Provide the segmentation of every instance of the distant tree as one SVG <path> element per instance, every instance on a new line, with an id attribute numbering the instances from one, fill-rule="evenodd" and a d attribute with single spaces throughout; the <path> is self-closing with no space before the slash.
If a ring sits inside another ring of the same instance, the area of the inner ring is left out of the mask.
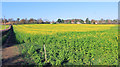
<path id="1" fill-rule="evenodd" d="M 117 23 L 118 21 L 114 19 L 113 22 L 113 23 Z"/>
<path id="2" fill-rule="evenodd" d="M 34 19 L 32 18 L 30 18 L 29 21 L 29 23 L 34 23 Z"/>
<path id="3" fill-rule="evenodd" d="M 106 22 L 107 23 L 108 23 L 108 19 L 104 21 Z"/>
<path id="4" fill-rule="evenodd" d="M 74 23 L 77 24 L 77 20 L 75 18 L 74 22 L 75 21 Z"/>
<path id="5" fill-rule="evenodd" d="M 50 23 L 55 24 L 57 24 L 53 21 Z"/>
<path id="6" fill-rule="evenodd" d="M 40 24 L 44 21 L 41 19 L 42 18 L 38 19 L 38 24 Z"/>
<path id="7" fill-rule="evenodd" d="M 17 18 L 18 23 L 20 19 L 21 18 Z"/>
<path id="8" fill-rule="evenodd" d="M 47 19 L 45 19 L 44 18 L 43 23 L 51 22 Z"/>
<path id="9" fill-rule="evenodd" d="M 9 21 L 7 22 L 13 22 L 14 21 L 13 18 L 11 18 L 7 20 Z"/>
<path id="10" fill-rule="evenodd" d="M 63 21 L 60 19 L 58 19 L 57 22 L 61 23 Z"/>
<path id="11" fill-rule="evenodd" d="M 45 24 L 50 24 L 50 22 L 48 21 L 46 21 Z"/>
<path id="12" fill-rule="evenodd" d="M 18 24 L 20 19 L 21 18 L 17 18 L 16 24 Z"/>
<path id="13" fill-rule="evenodd" d="M 25 24 L 29 24 L 28 20 L 27 19 L 26 17 L 25 19 Z"/>
<path id="14" fill-rule="evenodd" d="M 71 24 L 71 20 L 69 20 L 68 24 Z"/>
<path id="15" fill-rule="evenodd" d="M 99 21 L 100 25 L 102 22 L 100 19 Z"/>
<path id="16" fill-rule="evenodd" d="M 34 24 L 37 24 L 38 23 L 36 19 L 34 19 Z"/>
<path id="17" fill-rule="evenodd" d="M 104 19 L 102 17 L 101 19 L 101 23 L 104 23 Z"/>
<path id="18" fill-rule="evenodd" d="M 89 24 L 90 24 L 90 22 L 88 18 L 86 18 L 86 23 Z"/>
<path id="19" fill-rule="evenodd" d="M 89 21 L 89 25 L 90 24 L 93 22 Z"/>
<path id="20" fill-rule="evenodd" d="M 64 22 L 63 18 L 61 22 L 64 23 Z"/>
<path id="21" fill-rule="evenodd" d="M 113 20 L 110 21 L 113 23 Z"/>
<path id="22" fill-rule="evenodd" d="M 4 23 L 4 20 L 6 24 L 8 22 L 7 19 L 3 20 L 5 19 L 2 19 L 2 23 Z"/>
<path id="23" fill-rule="evenodd" d="M 24 24 L 25 23 L 25 19 L 21 19 L 20 22 L 20 23 Z"/>
<path id="24" fill-rule="evenodd" d="M 91 21 L 92 24 L 95 24 L 96 21 L 93 19 Z"/>
<path id="25" fill-rule="evenodd" d="M 79 22 L 83 24 L 85 22 L 82 20 Z"/>

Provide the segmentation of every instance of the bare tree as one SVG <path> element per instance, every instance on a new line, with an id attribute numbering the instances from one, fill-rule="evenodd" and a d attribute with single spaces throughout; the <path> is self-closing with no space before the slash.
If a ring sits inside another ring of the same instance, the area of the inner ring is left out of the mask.
<path id="1" fill-rule="evenodd" d="M 42 18 L 38 19 L 38 23 L 40 24 L 44 21 L 41 19 Z"/>

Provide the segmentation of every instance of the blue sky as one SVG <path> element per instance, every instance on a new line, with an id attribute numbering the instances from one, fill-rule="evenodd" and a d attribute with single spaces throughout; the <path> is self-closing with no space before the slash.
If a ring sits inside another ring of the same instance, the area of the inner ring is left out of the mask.
<path id="1" fill-rule="evenodd" d="M 18 17 L 22 19 L 29 18 L 27 19 L 32 18 L 38 19 L 40 18 L 44 19 L 42 20 L 47 19 L 51 21 L 54 20 L 55 22 L 58 18 L 65 19 L 81 19 L 86 20 L 84 19 L 89 18 L 91 21 L 91 19 L 95 19 L 98 20 L 102 18 L 105 19 L 117 19 L 118 17 L 118 2 L 2 2 L 2 16 L 5 16 L 8 20 L 8 18 L 12 18 L 16 20 Z"/>

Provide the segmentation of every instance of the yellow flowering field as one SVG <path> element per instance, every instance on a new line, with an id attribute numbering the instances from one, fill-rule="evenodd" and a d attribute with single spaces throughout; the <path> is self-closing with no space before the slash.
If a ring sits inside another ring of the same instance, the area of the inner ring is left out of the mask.
<path id="1" fill-rule="evenodd" d="M 109 28 L 117 25 L 96 25 L 82 24 L 31 24 L 27 25 L 16 25 L 13 27 L 19 31 L 26 33 L 35 34 L 52 34 L 60 32 L 64 32 L 62 33 L 67 32 L 81 32 L 96 31 L 101 31 L 109 29 L 111 29 Z"/>
<path id="2" fill-rule="evenodd" d="M 118 65 L 118 25 L 112 24 L 25 24 L 23 25 L 15 25 L 13 26 L 15 35 L 16 35 L 17 42 L 21 44 L 19 46 L 23 55 L 24 54 L 25 54 L 25 58 L 31 59 L 33 60 L 27 60 L 34 62 L 34 64 L 44 65 L 48 63 L 51 65 Z M 46 59 L 45 56 L 44 45 L 45 45 L 46 53 Z"/>
<path id="3" fill-rule="evenodd" d="M 9 25 L 0 25 L 0 30 L 6 29 L 5 28 L 5 26 L 7 30 L 9 27 Z"/>

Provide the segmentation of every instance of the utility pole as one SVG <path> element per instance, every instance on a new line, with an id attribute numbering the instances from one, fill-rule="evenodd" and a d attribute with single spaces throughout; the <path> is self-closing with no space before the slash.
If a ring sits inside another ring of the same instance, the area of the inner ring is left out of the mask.
<path id="1" fill-rule="evenodd" d="M 5 30 L 6 28 L 5 17 L 4 15 L 4 20 Z"/>

